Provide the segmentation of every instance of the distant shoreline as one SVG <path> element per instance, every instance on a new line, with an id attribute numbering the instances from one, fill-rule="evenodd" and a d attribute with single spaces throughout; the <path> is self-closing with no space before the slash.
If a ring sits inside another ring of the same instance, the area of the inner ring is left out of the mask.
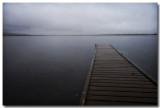
<path id="1" fill-rule="evenodd" d="M 19 34 L 7 33 L 3 33 L 3 36 L 108 36 L 115 35 L 113 36 L 117 35 L 116 36 L 120 35 L 118 36 L 123 35 L 135 35 L 133 36 L 138 35 L 159 35 L 157 34 L 100 34 L 94 35 L 96 34 L 91 35 L 93 34 L 89 35 L 36 35 L 32 34 L 34 35 L 26 34 Z"/>

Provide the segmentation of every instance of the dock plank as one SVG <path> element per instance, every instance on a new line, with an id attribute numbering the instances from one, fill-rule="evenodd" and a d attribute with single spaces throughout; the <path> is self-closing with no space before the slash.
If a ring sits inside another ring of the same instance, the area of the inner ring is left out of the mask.
<path id="1" fill-rule="evenodd" d="M 119 91 L 126 92 L 133 92 L 131 93 L 137 92 L 146 93 L 144 92 L 149 93 L 157 93 L 157 89 L 143 88 L 126 88 L 128 89 L 121 87 L 99 87 L 93 86 L 89 86 L 89 88 L 87 89 L 92 90 L 103 91 L 107 91 L 105 92 L 110 91 L 117 91 L 121 92 Z"/>
<path id="2" fill-rule="evenodd" d="M 157 97 L 157 94 L 155 93 L 144 93 L 134 92 L 136 93 L 129 92 L 125 91 L 127 92 L 112 91 L 106 91 L 108 92 L 104 91 L 93 91 L 92 90 L 88 91 L 88 94 L 91 95 L 106 96 L 116 96 L 131 97 L 140 97 L 149 98 L 153 98 Z"/>
<path id="3" fill-rule="evenodd" d="M 146 106 L 151 105 L 153 104 L 149 103 L 144 103 L 130 102 L 115 102 L 101 101 L 95 101 L 91 100 L 93 101 L 86 101 L 86 105 L 95 105 L 99 106 L 103 105 L 101 106 L 108 105 L 122 106 L 120 105 L 124 106 L 128 105 L 131 106 L 129 105 L 140 106 L 148 105 Z"/>
<path id="4" fill-rule="evenodd" d="M 133 102 L 146 103 L 144 102 L 149 103 L 156 104 L 157 103 L 157 99 L 155 98 L 145 98 L 135 97 L 131 97 L 117 96 L 102 96 L 98 95 L 100 96 L 87 95 L 87 100 L 93 100 L 102 101 L 106 101 L 110 102 L 108 101 L 115 102 Z"/>

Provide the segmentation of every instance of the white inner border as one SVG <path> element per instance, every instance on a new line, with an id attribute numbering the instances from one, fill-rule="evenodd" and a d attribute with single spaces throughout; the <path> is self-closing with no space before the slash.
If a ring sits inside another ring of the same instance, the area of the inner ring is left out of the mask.
<path id="1" fill-rule="evenodd" d="M 2 17 L 3 13 L 3 8 L 2 10 L 3 3 L 11 2 L 12 3 L 20 2 L 21 3 L 47 3 L 45 2 L 50 3 L 78 3 L 82 2 L 85 3 L 158 3 L 158 5 L 160 4 L 160 0 L 159 1 L 157 0 L 1 0 L 0 8 L 1 16 L 0 14 L 1 21 L 0 19 L 1 26 L 0 30 L 1 34 L 0 39 L 0 62 L 1 60 L 0 64 L 0 68 L 1 72 L 0 77 L 1 78 L 0 81 L 0 88 L 1 86 L 0 93 L 0 108 L 5 108 L 3 107 L 10 108 L 10 107 L 3 106 L 2 100 L 3 102 L 3 96 L 2 98 L 3 94 L 2 92 L 3 86 L 2 88 L 3 84 L 2 86 L 3 81 L 2 83 L 3 77 L 3 34 L 2 36 L 3 32 L 3 18 L 2 20 L 3 16 Z M 11 108 L 38 108 L 41 106 L 33 107 L 15 107 L 17 106 Z M 159 74 L 159 65 L 160 67 L 159 62 L 160 58 L 158 57 L 158 72 Z M 78 106 L 63 106 L 66 107 L 80 107 Z M 158 35 L 160 30 L 158 26 L 158 33 Z M 120 108 L 118 107 L 110 107 L 111 108 Z M 158 43 L 158 49 L 160 46 L 158 41 Z M 158 82 L 158 87 L 160 86 L 159 81 Z M 148 108 L 146 107 L 139 107 L 142 108 Z M 43 106 L 43 107 L 40 108 L 47 108 Z M 158 25 L 160 24 L 158 20 Z M 158 52 L 158 56 L 159 56 L 159 50 Z M 160 75 L 158 74 L 158 79 Z M 158 104 L 160 101 L 160 99 L 157 100 L 159 101 Z M 54 106 L 58 108 L 60 107 L 56 106 Z M 160 93 L 157 94 L 160 95 Z M 159 42 L 159 37 L 158 40 Z M 131 105 L 130 108 L 132 107 Z M 54 107 L 53 105 L 52 107 Z M 110 108 L 108 107 L 106 106 L 108 108 Z M 87 108 L 86 106 L 85 108 Z M 98 108 L 97 106 L 96 108 Z M 136 108 L 138 108 L 137 106 Z M 150 106 L 149 108 L 151 108 Z M 159 10 L 160 12 L 160 9 Z M 159 88 L 158 89 L 159 91 Z"/>

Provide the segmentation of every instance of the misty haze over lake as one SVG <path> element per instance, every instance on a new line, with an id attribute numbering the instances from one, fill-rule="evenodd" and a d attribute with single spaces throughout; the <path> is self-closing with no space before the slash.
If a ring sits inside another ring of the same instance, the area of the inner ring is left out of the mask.
<path id="1" fill-rule="evenodd" d="M 158 32 L 157 22 L 158 24 L 157 3 L 76 3 L 4 3 L 3 6 L 3 33 L 9 34 L 12 36 L 4 36 L 3 40 L 3 99 L 5 105 L 77 105 L 79 104 L 82 92 L 94 53 L 95 49 L 95 44 L 111 44 L 121 53 L 142 69 L 147 74 L 157 81 L 158 47 Z M 20 34 L 27 34 L 28 36 L 18 35 Z"/>

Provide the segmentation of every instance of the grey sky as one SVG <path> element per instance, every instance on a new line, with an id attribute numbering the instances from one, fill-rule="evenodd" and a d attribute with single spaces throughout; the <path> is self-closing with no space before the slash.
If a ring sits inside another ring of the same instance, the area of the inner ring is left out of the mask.
<path id="1" fill-rule="evenodd" d="M 139 4 L 132 3 L 128 4 L 120 3 L 115 4 L 109 3 L 74 3 L 70 4 L 68 3 L 64 4 L 50 3 L 49 4 L 43 3 L 30 3 L 32 4 L 24 3 L 3 3 L 3 28 L 4 32 L 13 33 L 37 34 L 57 34 L 61 35 L 66 34 L 64 35 L 75 34 L 123 34 L 127 33 L 132 34 L 142 33 L 147 34 L 157 33 L 157 8 L 158 8 L 156 3 L 137 3 Z"/>

